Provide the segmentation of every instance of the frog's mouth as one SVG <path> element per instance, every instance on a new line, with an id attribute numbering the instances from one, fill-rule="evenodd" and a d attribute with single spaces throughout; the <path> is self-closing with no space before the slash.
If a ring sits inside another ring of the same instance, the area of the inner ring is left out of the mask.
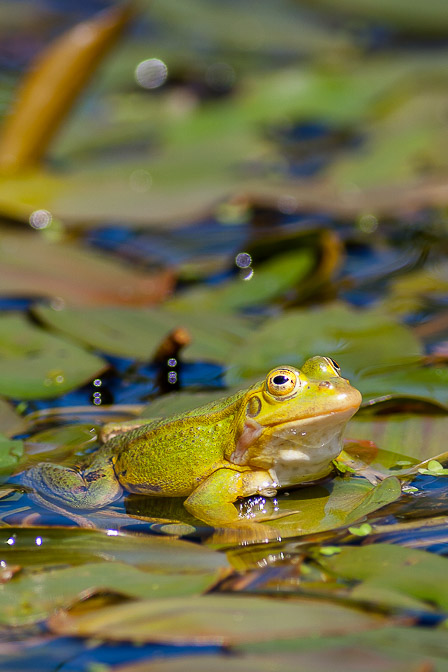
<path id="1" fill-rule="evenodd" d="M 246 417 L 244 428 L 230 457 L 230 461 L 235 464 L 256 466 L 262 468 L 270 468 L 281 462 L 295 464 L 297 469 L 323 463 L 327 464 L 340 453 L 342 446 L 342 433 L 348 420 L 359 410 L 357 405 L 346 409 L 294 420 L 269 426 L 260 425 L 254 418 Z"/>

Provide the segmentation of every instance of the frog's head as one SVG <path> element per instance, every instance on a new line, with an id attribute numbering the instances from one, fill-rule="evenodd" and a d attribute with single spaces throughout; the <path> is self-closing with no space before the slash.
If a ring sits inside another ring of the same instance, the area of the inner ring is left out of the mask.
<path id="1" fill-rule="evenodd" d="M 342 447 L 342 433 L 347 422 L 359 408 L 362 399 L 358 390 L 350 385 L 349 381 L 341 377 L 339 367 L 332 358 L 317 356 L 306 361 L 301 370 L 288 366 L 278 367 L 269 372 L 265 380 L 249 389 L 245 396 L 238 423 L 238 432 L 234 449 L 227 457 L 232 463 L 273 470 L 280 485 L 294 484 L 319 478 L 330 472 L 331 461 L 337 457 Z"/>

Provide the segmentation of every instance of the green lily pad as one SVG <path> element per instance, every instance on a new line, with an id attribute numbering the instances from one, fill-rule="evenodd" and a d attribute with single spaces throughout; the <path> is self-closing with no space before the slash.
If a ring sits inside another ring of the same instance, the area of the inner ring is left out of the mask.
<path id="1" fill-rule="evenodd" d="M 19 440 L 12 440 L 0 434 L 0 483 L 6 480 L 18 465 L 19 464 L 24 453 L 23 441 Z"/>
<path id="2" fill-rule="evenodd" d="M 209 574 L 220 568 L 227 568 L 228 564 L 224 556 L 207 548 L 170 537 L 137 535 L 130 535 L 111 529 L 104 531 L 68 528 L 34 527 L 29 528 L 9 527 L 0 530 L 0 560 L 4 560 L 8 565 L 19 565 L 25 567 L 42 567 L 58 565 L 78 565 L 106 560 L 124 563 L 149 571 L 168 573 Z"/>
<path id="3" fill-rule="evenodd" d="M 25 440 L 25 447 L 27 458 L 27 462 L 25 466 L 30 466 L 34 463 L 47 461 L 56 462 L 60 464 L 72 465 L 79 461 L 81 456 L 97 441 L 97 436 L 99 432 L 99 428 L 87 423 L 83 424 L 79 423 L 74 425 L 68 425 L 56 427 L 32 434 L 33 436 Z"/>
<path id="4" fill-rule="evenodd" d="M 0 398 L 0 432 L 9 436 L 12 436 L 22 431 L 26 424 L 24 419 L 6 399 Z"/>
<path id="5" fill-rule="evenodd" d="M 438 672 L 445 669 L 448 656 L 448 646 L 445 630 L 425 627 L 389 627 L 358 633 L 349 634 L 338 637 L 325 637 L 290 640 L 270 640 L 260 643 L 237 645 L 236 651 L 267 657 L 272 656 L 293 655 L 296 663 L 295 669 L 304 669 L 319 672 L 327 670 L 347 670 L 353 661 L 353 672 L 401 672 L 402 669 L 417 670 L 431 663 Z M 405 661 L 407 668 L 401 666 L 400 661 Z M 211 669 L 221 669 L 212 665 Z"/>
<path id="6" fill-rule="evenodd" d="M 284 364 L 291 364 L 299 367 L 308 358 L 315 355 L 326 355 L 335 358 L 341 367 L 342 373 L 363 394 L 364 404 L 393 398 L 421 400 L 448 409 L 448 371 L 441 367 L 421 368 L 423 349 L 420 340 L 410 329 L 377 310 L 356 310 L 340 304 L 314 310 L 306 309 L 288 311 L 281 316 L 266 321 L 243 346 L 234 351 L 230 359 L 226 380 L 230 384 L 264 375 L 269 368 Z"/>
<path id="7" fill-rule="evenodd" d="M 425 666 L 434 665 L 433 670 L 443 670 L 446 661 L 439 652 L 443 647 L 444 633 L 438 632 L 439 637 L 434 639 L 434 646 L 410 652 L 404 641 L 393 650 L 381 646 L 380 634 L 387 633 L 383 637 L 393 639 L 396 631 L 388 628 L 380 628 L 376 639 L 372 641 L 360 634 L 329 637 L 307 638 L 277 642 L 268 642 L 264 647 L 266 651 L 257 652 L 258 644 L 238 645 L 229 657 L 227 653 L 188 656 L 189 668 L 198 672 L 228 672 L 270 672 L 280 670 L 284 672 L 297 672 L 297 670 L 312 670 L 312 672 L 384 672 L 407 672 L 421 669 L 425 671 Z M 174 657 L 166 659 L 138 662 L 121 667 L 119 672 L 183 672 L 185 668 L 185 658 Z M 413 629 L 406 630 L 408 638 L 412 638 Z"/>
<path id="8" fill-rule="evenodd" d="M 84 564 L 80 567 L 74 567 L 49 570 L 44 572 L 20 574 L 0 587 L 0 624 L 15 626 L 38 622 L 50 616 L 56 609 L 67 608 L 76 602 L 97 593 L 110 593 L 138 599 L 154 599 L 200 594 L 218 580 L 219 571 L 212 571 L 208 574 L 191 575 L 187 573 L 169 574 L 143 571 L 135 567 L 116 562 L 100 562 L 92 564 Z"/>
<path id="9" fill-rule="evenodd" d="M 185 348 L 185 354 L 192 358 L 221 360 L 225 358 L 233 348 L 240 345 L 251 333 L 250 322 L 244 318 L 211 311 L 204 312 L 198 315 L 180 314 L 162 309 L 143 309 L 98 307 L 94 309 L 84 308 L 65 308 L 59 311 L 47 306 L 41 305 L 33 309 L 35 315 L 49 326 L 82 343 L 105 353 L 149 361 L 165 337 L 174 329 L 180 327 L 186 328 L 192 337 L 192 343 Z"/>
<path id="10" fill-rule="evenodd" d="M 291 493 L 287 496 L 281 494 L 278 498 L 278 514 L 287 516 L 269 521 L 265 524 L 273 527 L 283 537 L 311 534 L 335 529 L 361 521 L 365 516 L 398 499 L 401 494 L 401 487 L 398 479 L 393 477 L 387 478 L 376 486 L 363 479 L 335 477 L 331 482 L 320 485 L 305 487 Z"/>
<path id="11" fill-rule="evenodd" d="M 268 302 L 274 298 L 283 294 L 288 290 L 299 285 L 311 271 L 315 265 L 315 255 L 311 249 L 301 249 L 278 255 L 272 259 L 250 269 L 246 269 L 241 277 L 231 280 L 217 287 L 202 287 L 185 292 L 177 298 L 172 299 L 167 302 L 167 308 L 184 312 L 195 311 L 193 312 L 215 310 L 218 305 L 221 311 L 231 311 Z"/>
<path id="12" fill-rule="evenodd" d="M 356 310 L 342 304 L 336 304 L 328 307 L 313 310 L 307 309 L 291 310 L 278 317 L 266 321 L 244 346 L 234 353 L 229 364 L 228 381 L 233 382 L 265 373 L 269 368 L 283 364 L 299 364 L 315 354 L 333 356 L 341 366 L 342 375 L 359 377 L 393 365 L 403 365 L 418 361 L 422 353 L 422 347 L 417 337 L 407 328 L 377 310 Z"/>
<path id="13" fill-rule="evenodd" d="M 378 543 L 359 547 L 344 547 L 339 554 L 325 558 L 320 555 L 318 561 L 325 569 L 340 578 L 350 581 L 359 581 L 360 583 L 352 589 L 351 594 L 355 599 L 362 599 L 381 605 L 402 607 L 413 604 L 414 608 L 431 609 L 435 606 L 446 611 L 448 607 L 448 588 L 446 582 L 446 573 L 448 569 L 448 559 L 422 550 L 411 549 L 389 544 Z"/>
<path id="14" fill-rule="evenodd" d="M 177 644 L 234 644 L 240 642 L 261 641 L 267 637 L 291 638 L 367 629 L 381 624 L 382 618 L 334 605 L 310 601 L 280 601 L 244 596 L 206 595 L 201 597 L 169 598 L 163 600 L 141 601 L 97 610 L 93 613 L 83 614 L 60 612 L 49 619 L 49 626 L 53 632 L 63 635 L 97 637 L 110 641 L 155 642 Z"/>
<path id="15" fill-rule="evenodd" d="M 195 393 L 189 392 L 175 392 L 165 395 L 159 397 L 145 407 L 141 414 L 142 418 L 149 419 L 169 416 L 189 411 L 216 400 L 232 395 L 237 389 L 232 390 L 222 389 L 205 392 L 199 392 Z"/>
<path id="16" fill-rule="evenodd" d="M 440 454 L 445 442 L 448 431 L 448 417 L 444 415 L 396 414 L 374 416 L 361 414 L 356 415 L 349 423 L 345 433 L 349 441 L 364 440 L 371 442 L 379 449 L 375 451 L 368 463 L 377 468 L 383 467 L 387 469 L 389 473 L 396 473 L 397 469 L 408 467 L 415 463 L 423 461 Z"/>
<path id="17" fill-rule="evenodd" d="M 0 383 L 0 394 L 19 399 L 30 399 L 56 397 L 87 382 L 106 368 L 105 362 L 98 357 L 87 352 L 78 346 L 46 332 L 34 326 L 19 314 L 0 315 L 0 364 L 2 372 Z"/>
<path id="18" fill-rule="evenodd" d="M 378 25 L 387 24 L 403 30 L 418 34 L 440 34 L 445 36 L 448 29 L 448 21 L 443 0 L 431 0 L 424 6 L 417 4 L 410 5 L 406 0 L 395 0 L 392 4 L 386 0 L 344 0 L 336 2 L 332 0 L 306 0 L 305 4 L 309 4 L 314 8 L 321 8 L 326 11 L 330 11 L 347 15 L 360 19 L 367 20 Z"/>

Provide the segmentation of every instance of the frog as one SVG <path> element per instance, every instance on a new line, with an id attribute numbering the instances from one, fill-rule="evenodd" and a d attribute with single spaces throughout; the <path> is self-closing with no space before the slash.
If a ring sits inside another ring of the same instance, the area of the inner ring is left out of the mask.
<path id="1" fill-rule="evenodd" d="M 342 435 L 348 421 L 357 411 L 362 401 L 361 394 L 341 373 L 338 365 L 331 357 L 315 356 L 308 359 L 300 369 L 290 365 L 278 366 L 271 370 L 264 379 L 231 395 L 180 414 L 141 422 L 128 431 L 117 431 L 81 464 L 74 468 L 48 463 L 38 463 L 26 472 L 25 481 L 39 500 L 51 508 L 59 504 L 74 510 L 100 509 L 119 499 L 124 491 L 158 497 L 182 497 L 184 506 L 194 517 L 210 525 L 221 526 L 235 525 L 241 520 L 236 501 L 254 495 L 274 497 L 279 489 L 304 485 L 325 479 L 334 472 L 333 462 L 342 450 Z"/>

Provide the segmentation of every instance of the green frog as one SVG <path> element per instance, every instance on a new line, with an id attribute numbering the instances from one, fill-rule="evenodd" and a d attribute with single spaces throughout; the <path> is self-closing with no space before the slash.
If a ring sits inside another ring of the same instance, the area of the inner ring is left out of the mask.
<path id="1" fill-rule="evenodd" d="M 33 488 L 39 501 L 51 500 L 72 509 L 88 510 L 104 507 L 121 496 L 122 490 L 160 497 L 185 497 L 184 506 L 194 517 L 213 525 L 234 525 L 241 520 L 234 504 L 237 499 L 254 495 L 273 496 L 281 488 L 318 480 L 328 476 L 333 469 L 332 462 L 342 450 L 342 434 L 347 422 L 359 408 L 362 399 L 359 391 L 340 375 L 340 370 L 335 361 L 328 357 L 317 356 L 307 360 L 300 370 L 291 366 L 280 366 L 269 372 L 265 379 L 230 396 L 178 415 L 150 421 L 124 433 L 119 433 L 108 440 L 78 470 L 48 463 L 40 463 L 26 472 L 24 482 Z"/>

